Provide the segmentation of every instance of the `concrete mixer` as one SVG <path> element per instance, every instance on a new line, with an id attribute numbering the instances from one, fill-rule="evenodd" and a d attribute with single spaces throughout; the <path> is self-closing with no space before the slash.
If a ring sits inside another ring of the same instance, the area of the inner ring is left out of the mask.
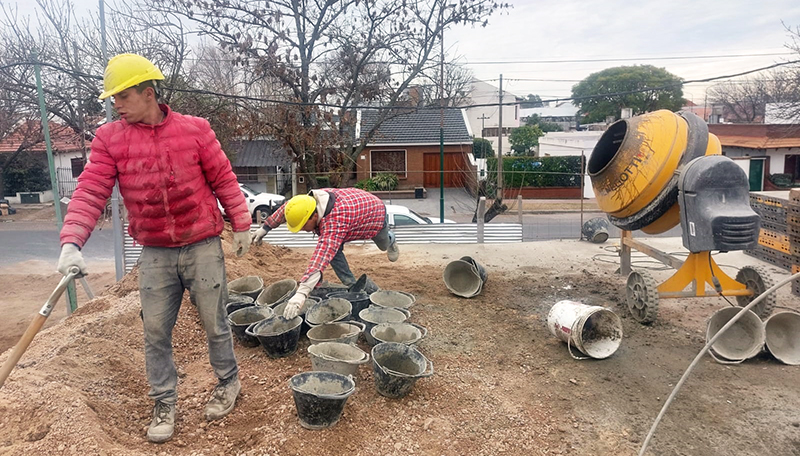
<path id="1" fill-rule="evenodd" d="M 738 271 L 735 280 L 723 272 L 711 256 L 711 251 L 725 252 L 756 248 L 761 218 L 750 208 L 748 178 L 743 170 L 730 159 L 721 155 L 720 139 L 708 132 L 707 123 L 692 113 L 660 110 L 616 122 L 602 135 L 591 155 L 587 167 L 599 208 L 605 212 L 610 222 L 622 230 L 621 274 L 627 274 L 626 301 L 633 317 L 643 324 L 656 320 L 659 299 L 689 297 L 734 296 L 740 306 L 745 306 L 774 283 L 765 269 L 758 266 L 746 266 Z M 691 252 L 684 262 L 634 239 L 631 232 L 638 229 L 650 235 L 662 233 L 681 223 L 683 245 Z M 631 270 L 630 252 L 632 248 L 651 256 L 678 270 L 660 286 L 646 269 Z M 774 295 L 765 299 L 753 309 L 762 319 L 771 313 L 776 303 Z M 684 291 L 691 284 L 692 291 Z"/>

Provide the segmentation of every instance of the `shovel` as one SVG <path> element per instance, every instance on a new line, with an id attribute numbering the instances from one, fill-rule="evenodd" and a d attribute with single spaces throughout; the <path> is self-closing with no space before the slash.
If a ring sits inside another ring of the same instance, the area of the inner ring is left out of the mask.
<path id="1" fill-rule="evenodd" d="M 61 280 L 57 286 L 33 320 L 18 343 L 14 348 L 10 356 L 0 368 L 0 388 L 4 383 L 30 344 L 37 333 L 39 332 L 52 311 L 55 304 L 63 294 L 69 283 L 80 274 L 79 268 L 73 267 Z"/>

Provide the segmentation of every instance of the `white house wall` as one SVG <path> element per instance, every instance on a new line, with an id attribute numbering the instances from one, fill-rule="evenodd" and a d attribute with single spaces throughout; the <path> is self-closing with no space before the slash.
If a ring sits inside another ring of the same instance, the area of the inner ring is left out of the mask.
<path id="1" fill-rule="evenodd" d="M 583 154 L 587 163 L 596 144 L 604 132 L 600 131 L 588 131 L 584 132 L 549 132 L 539 139 L 539 156 L 579 156 Z M 585 173 L 584 178 L 584 187 L 583 194 L 584 198 L 595 198 L 589 175 Z"/>

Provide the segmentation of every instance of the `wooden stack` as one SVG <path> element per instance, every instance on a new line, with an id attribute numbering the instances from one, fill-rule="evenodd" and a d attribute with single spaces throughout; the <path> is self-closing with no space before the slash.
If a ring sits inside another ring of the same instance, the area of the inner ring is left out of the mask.
<path id="1" fill-rule="evenodd" d="M 761 216 L 761 226 L 757 249 L 747 250 L 744 253 L 792 272 L 800 272 L 800 188 L 789 191 L 751 192 L 750 197 L 751 208 Z M 794 281 L 792 285 L 792 292 L 800 297 L 800 281 Z"/>

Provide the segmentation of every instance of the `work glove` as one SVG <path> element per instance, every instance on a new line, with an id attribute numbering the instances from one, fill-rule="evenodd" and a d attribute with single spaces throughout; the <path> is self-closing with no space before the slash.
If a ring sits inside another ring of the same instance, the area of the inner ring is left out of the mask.
<path id="1" fill-rule="evenodd" d="M 321 278 L 321 272 L 318 271 L 313 273 L 304 281 L 299 284 L 296 292 L 288 301 L 283 314 L 284 318 L 291 319 L 297 316 L 300 310 L 305 303 L 308 296 Z"/>
<path id="2" fill-rule="evenodd" d="M 250 242 L 255 245 L 259 246 L 263 243 L 263 239 L 271 229 L 267 225 L 263 225 L 251 235 Z"/>
<path id="3" fill-rule="evenodd" d="M 240 232 L 233 232 L 233 249 L 237 256 L 237 257 L 241 257 L 246 254 L 250 247 L 250 235 L 249 231 L 244 231 Z"/>
<path id="4" fill-rule="evenodd" d="M 80 276 L 83 276 L 87 274 L 87 266 L 80 250 L 77 245 L 70 243 L 65 243 L 62 247 L 60 256 L 57 267 L 58 272 L 66 276 L 72 267 L 77 267 L 80 271 Z"/>
<path id="5" fill-rule="evenodd" d="M 298 314 L 307 297 L 300 293 L 295 293 L 288 301 L 286 305 L 284 310 L 283 317 L 288 320 L 294 319 Z"/>

